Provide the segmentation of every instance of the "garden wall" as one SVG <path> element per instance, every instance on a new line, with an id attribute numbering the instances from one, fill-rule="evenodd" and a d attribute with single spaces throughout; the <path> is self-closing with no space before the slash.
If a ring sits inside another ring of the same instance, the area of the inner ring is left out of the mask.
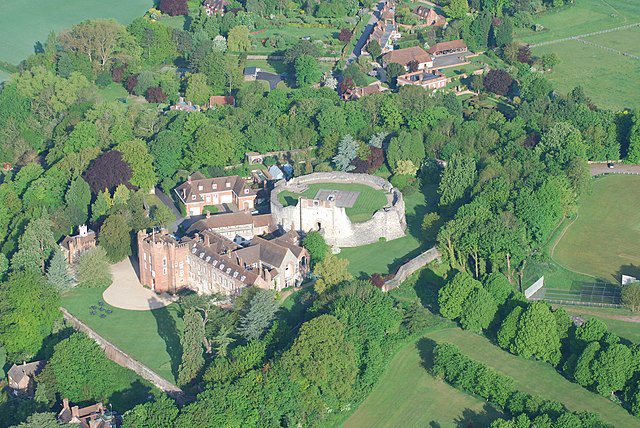
<path id="1" fill-rule="evenodd" d="M 180 402 L 185 401 L 185 396 L 183 391 L 175 385 L 158 375 L 146 366 L 131 357 L 114 345 L 105 339 L 88 326 L 71 314 L 64 308 L 59 308 L 65 320 L 77 330 L 87 335 L 99 345 L 104 351 L 108 358 L 121 366 L 131 370 L 154 385 L 162 390 L 170 396 Z"/>
<path id="2" fill-rule="evenodd" d="M 435 260 L 441 258 L 441 253 L 435 246 L 415 257 L 401 266 L 396 273 L 393 278 L 385 282 L 382 288 L 382 291 L 389 291 L 399 286 L 411 275 L 423 267 Z"/>

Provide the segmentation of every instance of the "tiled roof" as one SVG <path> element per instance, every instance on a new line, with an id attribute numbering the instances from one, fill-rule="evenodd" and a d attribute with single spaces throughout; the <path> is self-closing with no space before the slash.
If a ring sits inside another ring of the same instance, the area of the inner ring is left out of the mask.
<path id="1" fill-rule="evenodd" d="M 249 187 L 241 177 L 237 176 L 233 176 L 210 178 L 205 178 L 200 174 L 194 174 L 189 181 L 182 184 L 174 189 L 177 194 L 185 203 L 194 202 L 200 202 L 204 199 L 201 195 L 206 194 L 231 190 L 238 196 L 248 196 L 255 195 L 257 192 Z M 192 195 L 196 195 L 196 199 L 192 199 Z"/>
<path id="2" fill-rule="evenodd" d="M 438 52 L 450 50 L 464 49 L 468 48 L 467 47 L 466 43 L 461 39 L 457 40 L 449 41 L 437 43 L 428 49 L 428 53 L 434 54 Z"/>
<path id="3" fill-rule="evenodd" d="M 41 371 L 45 364 L 45 361 L 37 361 L 29 363 L 18 365 L 14 364 L 7 373 L 8 377 L 14 381 L 18 383 L 25 377 L 35 376 Z"/>
<path id="4" fill-rule="evenodd" d="M 410 62 L 415 61 L 419 63 L 431 62 L 432 60 L 431 56 L 423 49 L 418 46 L 414 46 L 408 48 L 400 49 L 389 52 L 383 55 L 384 63 L 397 63 L 406 67 Z"/>

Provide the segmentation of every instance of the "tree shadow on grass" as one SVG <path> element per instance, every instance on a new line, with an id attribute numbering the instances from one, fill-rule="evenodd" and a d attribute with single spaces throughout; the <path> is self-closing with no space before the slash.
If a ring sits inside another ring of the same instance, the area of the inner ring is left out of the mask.
<path id="1" fill-rule="evenodd" d="M 182 354 L 182 350 L 180 340 L 180 335 L 178 331 L 175 319 L 170 313 L 166 306 L 151 311 L 156 321 L 157 327 L 157 331 L 159 335 L 165 343 L 165 348 L 170 358 L 171 366 L 171 371 L 175 379 L 167 379 L 174 382 L 178 376 L 178 368 L 181 362 Z"/>
<path id="2" fill-rule="evenodd" d="M 151 392 L 151 387 L 147 384 L 142 383 L 138 378 L 127 389 L 114 392 L 108 399 L 110 405 L 112 405 L 113 409 L 120 414 L 122 414 L 139 404 L 147 402 Z"/>

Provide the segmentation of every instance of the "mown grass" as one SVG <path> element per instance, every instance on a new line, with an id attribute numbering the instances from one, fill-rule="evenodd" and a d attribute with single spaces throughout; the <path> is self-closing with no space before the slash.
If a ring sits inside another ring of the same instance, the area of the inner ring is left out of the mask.
<path id="1" fill-rule="evenodd" d="M 468 356 L 491 367 L 499 373 L 513 377 L 519 390 L 559 401 L 572 411 L 589 411 L 599 413 L 603 420 L 615 426 L 638 427 L 640 422 L 619 405 L 603 397 L 589 391 L 563 377 L 552 367 L 545 363 L 521 358 L 503 351 L 484 337 L 458 328 L 447 328 L 430 333 L 416 343 L 409 344 L 398 353 L 372 393 L 345 423 L 343 427 L 375 427 L 438 426 L 442 427 L 465 426 L 488 426 L 492 420 L 500 414 L 497 410 L 476 397 L 464 393 L 431 376 L 428 371 L 432 364 L 432 350 L 436 343 L 448 342 L 456 345 Z"/>
<path id="2" fill-rule="evenodd" d="M 632 312 L 625 308 L 603 308 L 591 307 L 585 308 L 573 306 L 564 306 L 565 310 L 572 315 L 578 315 L 585 319 L 594 318 L 598 318 L 606 324 L 609 330 L 622 338 L 634 343 L 640 343 L 640 323 L 630 321 L 628 317 L 633 317 L 640 322 L 640 314 Z"/>
<path id="3" fill-rule="evenodd" d="M 58 32 L 84 20 L 95 18 L 113 18 L 122 23 L 127 24 L 153 6 L 153 0 L 111 0 L 107 3 L 96 0 L 49 0 L 45 2 L 18 0 L 0 0 L 0 59 L 16 64 L 34 52 L 36 42 L 45 42 L 48 35 L 51 31 Z"/>
<path id="4" fill-rule="evenodd" d="M 347 215 L 352 222 L 364 222 L 370 219 L 374 213 L 385 206 L 387 202 L 386 194 L 383 190 L 375 189 L 367 185 L 346 183 L 318 183 L 309 185 L 307 190 L 299 194 L 288 191 L 283 191 L 278 194 L 278 199 L 283 206 L 296 205 L 300 196 L 309 199 L 314 198 L 319 190 L 339 190 L 360 192 L 353 206 L 345 209 Z"/>
<path id="5" fill-rule="evenodd" d="M 439 223 L 435 225 L 425 233 L 422 229 L 422 221 L 426 213 L 434 211 L 438 202 L 435 185 L 426 185 L 423 191 L 408 195 L 404 195 L 407 225 L 406 236 L 394 240 L 374 243 L 354 248 L 343 248 L 338 256 L 350 260 L 349 271 L 357 277 L 365 277 L 375 273 L 386 274 L 395 272 L 403 263 L 435 244 Z"/>
<path id="6" fill-rule="evenodd" d="M 572 4 L 559 9 L 553 9 L 534 17 L 534 22 L 542 25 L 546 28 L 540 32 L 535 32 L 530 29 L 517 29 L 516 37 L 525 42 L 533 44 L 617 27 L 634 23 L 640 21 L 640 4 L 635 0 L 579 0 Z"/>
<path id="7" fill-rule="evenodd" d="M 571 270 L 594 276 L 608 282 L 619 283 L 621 273 L 634 276 L 640 276 L 640 177 L 625 175 L 611 175 L 594 179 L 591 192 L 580 198 L 577 218 L 567 229 L 555 248 L 551 255 L 559 264 Z"/>
<path id="8" fill-rule="evenodd" d="M 577 86 L 582 86 L 587 94 L 595 104 L 601 107 L 617 110 L 625 108 L 640 108 L 639 60 L 637 60 L 574 40 L 533 48 L 533 53 L 537 56 L 553 53 L 559 56 L 559 62 L 547 77 L 561 93 L 567 93 Z M 616 32 L 608 33 L 609 40 L 605 46 L 620 50 L 615 40 L 626 40 L 625 36 Z"/>
<path id="9" fill-rule="evenodd" d="M 137 311 L 125 310 L 105 305 L 113 312 L 104 318 L 91 314 L 90 306 L 95 305 L 102 300 L 102 289 L 76 287 L 62 297 L 62 306 L 93 329 L 104 338 L 169 381 L 174 383 L 177 376 L 177 370 L 181 357 L 181 351 L 179 335 L 183 327 L 182 321 L 178 314 L 178 307 L 175 303 L 167 307 L 150 311 Z"/>

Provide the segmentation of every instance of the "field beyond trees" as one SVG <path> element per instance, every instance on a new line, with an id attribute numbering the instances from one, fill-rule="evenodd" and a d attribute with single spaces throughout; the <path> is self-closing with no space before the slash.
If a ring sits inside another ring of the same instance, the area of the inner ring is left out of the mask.
<path id="1" fill-rule="evenodd" d="M 18 63 L 34 52 L 36 42 L 45 42 L 50 31 L 58 32 L 84 20 L 94 18 L 113 18 L 126 25 L 154 5 L 152 0 L 110 0 L 106 2 L 95 0 L 49 0 L 45 2 L 18 0 L 0 0 L 0 61 L 6 61 L 13 64 Z M 0 71 L 0 82 L 3 77 Z"/>
<path id="2" fill-rule="evenodd" d="M 534 55 L 540 56 L 551 53 L 557 54 L 560 59 L 559 63 L 548 77 L 560 91 L 565 93 L 580 84 L 598 106 L 616 109 L 640 107 L 640 88 L 637 83 L 639 76 L 638 66 L 640 59 L 622 55 L 620 52 L 638 56 L 640 28 L 634 27 L 583 37 L 578 40 L 560 40 L 568 38 L 640 23 L 640 3 L 633 0 L 606 1 L 602 0 L 580 0 L 569 6 L 549 11 L 534 17 L 534 22 L 543 26 L 544 30 L 537 32 L 527 29 L 519 29 L 515 38 L 532 45 Z"/>
<path id="3" fill-rule="evenodd" d="M 343 427 L 358 427 L 379 426 L 392 427 L 415 426 L 439 426 L 443 427 L 464 426 L 471 422 L 475 426 L 488 426 L 491 420 L 499 414 L 495 409 L 487 405 L 484 401 L 455 389 L 430 375 L 426 368 L 431 368 L 431 352 L 436 343 L 453 343 L 467 356 L 491 367 L 499 373 L 513 377 L 519 390 L 559 401 L 572 411 L 592 411 L 600 414 L 602 420 L 615 426 L 640 427 L 640 421 L 629 414 L 625 409 L 605 398 L 587 390 L 563 377 L 548 364 L 518 357 L 505 352 L 480 335 L 456 328 L 449 328 L 430 333 L 416 343 L 409 344 L 398 353 L 372 393 L 346 422 Z"/>
<path id="4" fill-rule="evenodd" d="M 621 273 L 634 276 L 640 276 L 640 176 L 613 175 L 594 179 L 591 192 L 580 198 L 577 217 L 573 223 L 568 227 L 552 252 L 551 255 L 558 263 L 567 268 L 581 273 L 591 275 L 608 282 L 619 283 Z"/>

